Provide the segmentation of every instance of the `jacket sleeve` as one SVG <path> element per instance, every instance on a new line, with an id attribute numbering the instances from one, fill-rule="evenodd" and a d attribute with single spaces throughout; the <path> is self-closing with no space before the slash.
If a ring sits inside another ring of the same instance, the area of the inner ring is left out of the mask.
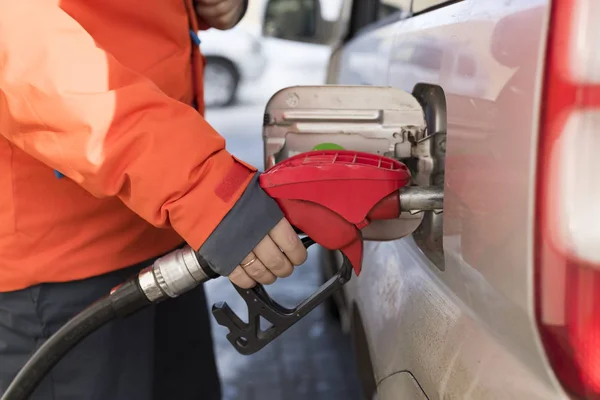
<path id="1" fill-rule="evenodd" d="M 255 169 L 237 160 L 225 150 L 225 142 L 193 107 L 170 98 L 148 79 L 127 68 L 96 44 L 91 36 L 72 18 L 53 2 L 33 0 L 0 0 L 0 134 L 22 150 L 76 182 L 97 197 L 117 196 L 132 210 L 157 227 L 172 227 L 196 250 L 206 242 L 219 249 L 244 233 L 243 225 L 217 228 L 231 210 L 240 215 L 238 200 L 245 198 L 245 204 L 260 204 L 266 214 L 272 215 L 271 221 L 260 221 L 261 214 L 244 221 L 253 227 L 253 236 L 239 242 L 240 261 L 281 217 L 281 212 L 270 198 L 257 188 Z"/>

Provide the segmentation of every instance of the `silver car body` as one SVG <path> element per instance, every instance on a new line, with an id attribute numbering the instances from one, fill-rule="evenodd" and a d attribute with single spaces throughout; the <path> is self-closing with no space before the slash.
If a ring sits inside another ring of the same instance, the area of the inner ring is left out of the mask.
<path id="1" fill-rule="evenodd" d="M 366 241 L 362 274 L 345 285 L 346 324 L 355 335 L 358 355 L 360 367 L 373 376 L 380 399 L 568 399 L 548 360 L 538 330 L 534 305 L 534 253 L 536 166 L 538 155 L 538 136 L 551 0 L 474 0 L 452 1 L 413 0 L 412 5 L 427 3 L 436 7 L 370 26 L 333 51 L 327 76 L 329 84 L 344 85 L 390 86 L 412 93 L 416 83 L 443 89 L 446 106 L 445 148 L 444 214 L 429 213 L 423 218 L 439 236 L 419 237 L 414 234 L 389 242 Z M 349 15 L 348 7 L 342 11 L 342 21 Z"/>
<path id="2" fill-rule="evenodd" d="M 330 72 L 330 83 L 392 86 L 411 92 L 417 82 L 440 85 L 446 93 L 448 123 L 447 128 L 443 249 L 443 270 L 436 266 L 411 236 L 391 242 L 366 242 L 363 274 L 346 285 L 347 302 L 358 311 L 364 329 L 380 399 L 420 398 L 424 392 L 429 399 L 553 399 L 566 398 L 549 365 L 537 331 L 533 306 L 533 214 L 539 109 L 549 4 L 549 0 L 465 0 L 367 31 L 337 50 L 333 60 L 339 69 Z M 510 62 L 496 59 L 499 52 Z"/>

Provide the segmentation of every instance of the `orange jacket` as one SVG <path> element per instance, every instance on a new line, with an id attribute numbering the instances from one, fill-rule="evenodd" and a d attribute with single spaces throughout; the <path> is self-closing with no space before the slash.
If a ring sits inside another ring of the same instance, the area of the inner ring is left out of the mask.
<path id="1" fill-rule="evenodd" d="M 236 160 L 224 148 L 225 142 L 190 104 L 195 100 L 203 112 L 202 89 L 203 59 L 188 32 L 202 29 L 191 12 L 191 0 L 157 0 L 150 2 L 132 0 L 0 0 L 0 291 L 15 290 L 39 283 L 76 280 L 112 271 L 160 254 L 185 241 L 198 249 L 241 195 L 256 170 Z M 65 177 L 57 180 L 52 170 L 60 171 Z"/>

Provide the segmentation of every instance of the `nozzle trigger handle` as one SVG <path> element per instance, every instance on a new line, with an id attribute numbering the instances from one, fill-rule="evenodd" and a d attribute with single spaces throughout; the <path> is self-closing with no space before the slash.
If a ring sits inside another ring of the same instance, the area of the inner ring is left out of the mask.
<path id="1" fill-rule="evenodd" d="M 347 257 L 342 252 L 343 262 L 336 275 L 331 278 L 314 293 L 294 308 L 287 308 L 279 304 L 270 297 L 262 285 L 258 284 L 250 289 L 243 289 L 234 284 L 234 287 L 246 303 L 248 310 L 248 323 L 241 320 L 225 302 L 220 302 L 213 305 L 212 312 L 217 322 L 230 330 L 226 337 L 238 352 L 245 355 L 253 354 L 275 339 L 323 302 L 350 280 L 352 272 L 352 265 Z M 306 249 L 316 243 L 310 238 L 305 236 L 302 241 Z M 260 321 L 261 317 L 271 323 L 270 327 L 265 330 L 261 330 Z"/>

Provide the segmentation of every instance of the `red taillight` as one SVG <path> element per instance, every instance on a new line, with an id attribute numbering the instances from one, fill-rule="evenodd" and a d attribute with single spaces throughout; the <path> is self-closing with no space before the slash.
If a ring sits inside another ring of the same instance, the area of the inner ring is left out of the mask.
<path id="1" fill-rule="evenodd" d="M 536 309 L 539 329 L 548 357 L 557 376 L 566 390 L 582 399 L 600 399 L 600 61 L 600 39 L 600 0 L 553 0 L 543 101 L 538 174 L 536 240 Z"/>

